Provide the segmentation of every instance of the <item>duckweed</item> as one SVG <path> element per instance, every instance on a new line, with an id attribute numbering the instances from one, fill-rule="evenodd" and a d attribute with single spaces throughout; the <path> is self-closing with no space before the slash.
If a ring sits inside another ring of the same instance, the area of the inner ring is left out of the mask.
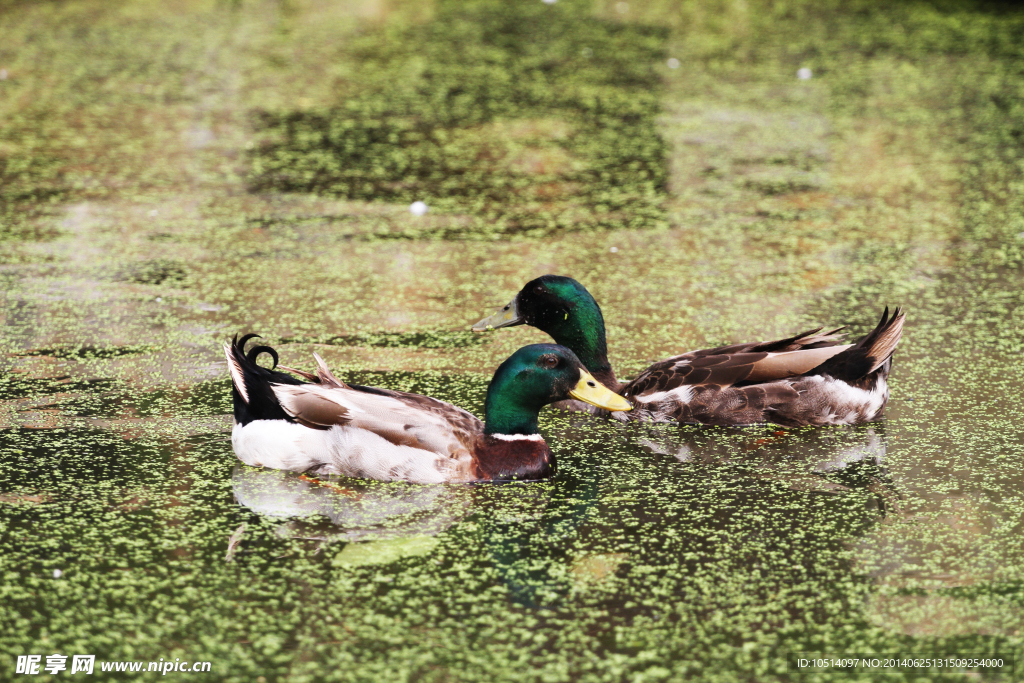
<path id="1" fill-rule="evenodd" d="M 977 2 L 831 2 L 465 3 L 343 2 L 32 3 L 0 1 L 0 282 L 0 678 L 11 678 L 19 654 L 95 654 L 98 660 L 210 660 L 214 681 L 867 681 L 865 675 L 836 671 L 800 676 L 788 664 L 792 653 L 1000 655 L 1022 666 L 1022 343 L 1024 16 L 1013 7 Z M 310 477 L 245 467 L 231 454 L 229 386 L 220 345 L 236 333 L 261 332 L 287 365 L 309 370 L 315 350 L 346 380 L 435 395 L 480 414 L 490 372 L 517 347 L 546 338 L 528 327 L 472 336 L 469 326 L 545 271 L 579 278 L 603 305 L 615 367 L 624 377 L 675 351 L 846 324 L 852 337 L 868 331 L 885 305 L 905 304 L 910 318 L 896 358 L 886 419 L 863 427 L 796 430 L 622 425 L 545 411 L 541 427 L 556 453 L 558 476 L 545 483 L 502 486 L 435 487 Z M 885 671 L 869 680 L 1016 680 L 1013 674 Z M 423 217 L 408 212 L 415 199 L 431 205 Z"/>
<path id="2" fill-rule="evenodd" d="M 256 129 L 263 133 L 253 153 L 252 187 L 258 190 L 315 191 L 356 199 L 408 202 L 425 200 L 432 207 L 463 219 L 442 229 L 404 230 L 399 235 L 450 237 L 525 233 L 534 236 L 584 228 L 651 227 L 665 223 L 661 205 L 666 177 L 664 145 L 656 128 L 661 82 L 654 65 L 663 59 L 665 31 L 657 27 L 625 24 L 587 15 L 586 4 L 568 0 L 561 3 L 439 2 L 430 21 L 409 26 L 388 25 L 356 40 L 344 50 L 352 64 L 336 84 L 340 103 L 328 109 L 257 113 Z"/>

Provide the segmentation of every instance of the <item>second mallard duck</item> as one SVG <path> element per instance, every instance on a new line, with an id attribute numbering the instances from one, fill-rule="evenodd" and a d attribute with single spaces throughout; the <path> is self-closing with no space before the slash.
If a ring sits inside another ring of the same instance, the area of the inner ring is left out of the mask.
<path id="1" fill-rule="evenodd" d="M 245 343 L 255 335 L 247 335 L 225 347 L 232 384 L 234 419 L 232 445 L 235 453 L 245 464 L 294 471 L 311 471 L 380 480 L 402 480 L 419 483 L 533 480 L 552 476 L 554 457 L 538 430 L 538 414 L 543 405 L 572 398 L 612 411 L 631 410 L 631 404 L 596 381 L 568 348 L 551 344 L 524 346 L 499 366 L 488 388 L 485 403 L 486 423 L 450 403 L 422 395 L 345 383 L 334 376 L 320 357 L 314 354 L 318 367 L 315 374 L 282 367 L 310 381 L 306 383 L 282 372 L 256 365 L 258 355 L 268 353 L 277 368 L 278 355 L 270 346 L 256 346 L 245 352 Z"/>
<path id="2" fill-rule="evenodd" d="M 738 425 L 773 423 L 785 426 L 856 424 L 880 418 L 889 396 L 887 381 L 892 356 L 903 332 L 904 314 L 898 307 L 890 317 L 888 307 L 874 330 L 855 344 L 842 344 L 837 329 L 822 333 L 821 328 L 783 339 L 692 351 L 655 363 L 630 382 L 619 383 L 608 361 L 604 322 L 600 307 L 583 285 L 569 277 L 546 275 L 527 283 L 509 304 L 472 327 L 476 331 L 526 324 L 539 328 L 573 352 L 599 381 L 634 403 L 635 410 L 628 414 L 613 413 L 614 418 L 716 425 Z M 580 403 L 566 407 L 585 409 Z"/>

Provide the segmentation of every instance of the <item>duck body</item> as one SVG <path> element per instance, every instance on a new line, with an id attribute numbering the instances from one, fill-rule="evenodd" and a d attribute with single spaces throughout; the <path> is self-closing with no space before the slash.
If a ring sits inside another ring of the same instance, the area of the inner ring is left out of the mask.
<path id="1" fill-rule="evenodd" d="M 231 446 L 241 461 L 249 465 L 389 481 L 398 480 L 423 483 L 497 481 L 542 479 L 553 475 L 554 456 L 537 429 L 537 413 L 544 404 L 576 395 L 612 408 L 629 408 L 629 403 L 598 384 L 569 350 L 552 344 L 526 346 L 502 364 L 488 388 L 487 423 L 451 404 L 423 395 L 344 383 L 333 375 L 318 355 L 316 373 L 290 370 L 309 381 L 303 381 L 277 370 L 278 354 L 268 346 L 257 346 L 245 352 L 245 344 L 253 335 L 247 335 L 225 346 L 232 383 L 234 418 Z M 273 356 L 275 369 L 264 368 L 255 362 L 261 352 Z"/>
<path id="2" fill-rule="evenodd" d="M 822 333 L 820 328 L 782 339 L 691 351 L 655 363 L 629 382 L 619 382 L 608 360 L 603 317 L 595 300 L 580 283 L 570 278 L 547 274 L 528 283 L 506 308 L 474 325 L 473 330 L 529 324 L 547 332 L 559 343 L 571 348 L 598 380 L 632 402 L 636 409 L 629 413 L 610 413 L 615 419 L 714 425 L 743 425 L 770 423 L 791 427 L 865 423 L 880 417 L 889 398 L 887 381 L 893 353 L 901 337 L 904 314 L 897 308 L 890 317 L 888 307 L 874 330 L 855 344 L 843 344 L 837 329 Z M 564 402 L 559 407 L 590 410 L 575 402 Z"/>

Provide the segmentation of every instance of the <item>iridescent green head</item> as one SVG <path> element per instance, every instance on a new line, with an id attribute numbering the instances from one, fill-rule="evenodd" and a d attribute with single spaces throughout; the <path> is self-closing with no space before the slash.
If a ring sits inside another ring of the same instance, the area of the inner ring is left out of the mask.
<path id="1" fill-rule="evenodd" d="M 603 378 L 613 378 L 608 360 L 604 322 L 600 307 L 585 287 L 572 278 L 553 275 L 545 275 L 528 282 L 511 302 L 493 315 L 478 322 L 472 329 L 480 331 L 490 328 L 500 328 L 523 324 L 534 326 L 550 335 L 558 344 L 568 347 L 591 372 Z"/>
<path id="2" fill-rule="evenodd" d="M 543 406 L 558 401 L 574 398 L 611 411 L 627 411 L 632 408 L 628 401 L 614 393 L 595 379 L 567 347 L 551 344 L 536 344 L 523 347 L 501 364 L 495 373 L 488 389 L 485 405 L 485 431 L 489 434 L 536 434 L 538 413 Z"/>

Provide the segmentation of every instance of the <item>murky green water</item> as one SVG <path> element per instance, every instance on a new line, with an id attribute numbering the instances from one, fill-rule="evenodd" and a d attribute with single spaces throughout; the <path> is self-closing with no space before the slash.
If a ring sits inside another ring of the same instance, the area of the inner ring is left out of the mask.
<path id="1" fill-rule="evenodd" d="M 588 4 L 318 2 L 0 3 L 0 318 L 0 680 L 21 654 L 95 654 L 99 660 L 210 660 L 213 680 L 536 681 L 1012 680 L 1024 671 L 1024 431 L 1020 404 L 1024 367 L 1024 16 L 989 4 L 659 2 Z M 241 466 L 230 450 L 229 386 L 219 345 L 236 332 L 260 331 L 288 365 L 308 367 L 315 349 L 346 379 L 437 395 L 480 414 L 490 371 L 515 348 L 545 338 L 527 327 L 476 337 L 466 327 L 546 271 L 579 278 L 602 304 L 620 377 L 681 349 L 774 337 L 826 323 L 865 333 L 887 303 L 909 309 L 885 420 L 848 430 L 702 429 L 613 424 L 548 411 L 541 425 L 558 458 L 558 477 L 545 484 L 457 487 L 314 480 Z M 790 672 L 786 656 L 796 652 L 1017 656 L 1017 674 Z M 345 148 L 343 130 L 356 130 L 375 154 Z M 425 217 L 408 213 L 414 198 L 431 206 Z"/>

